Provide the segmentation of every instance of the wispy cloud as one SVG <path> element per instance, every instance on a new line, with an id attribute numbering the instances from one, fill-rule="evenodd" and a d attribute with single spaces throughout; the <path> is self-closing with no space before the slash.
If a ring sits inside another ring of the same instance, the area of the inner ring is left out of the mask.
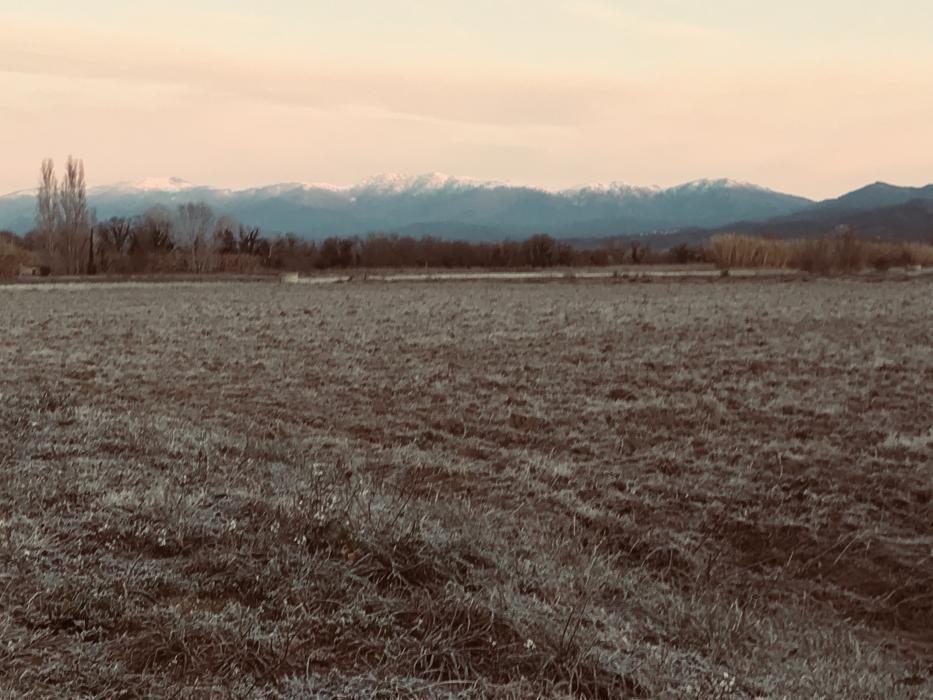
<path id="1" fill-rule="evenodd" d="M 877 56 L 826 51 L 824 61 L 786 51 L 765 62 L 754 52 L 736 53 L 722 22 L 700 26 L 652 13 L 647 1 L 612 4 L 595 0 L 547 0 L 538 20 L 541 34 L 514 49 L 524 60 L 511 62 L 507 41 L 487 53 L 477 15 L 456 35 L 458 43 L 478 31 L 468 52 L 459 44 L 447 52 L 434 51 L 448 34 L 399 54 L 384 55 L 398 38 L 384 34 L 372 47 L 363 38 L 335 53 L 331 49 L 353 33 L 333 38 L 328 48 L 292 35 L 287 47 L 266 44 L 254 51 L 242 23 L 225 24 L 231 35 L 199 42 L 192 27 L 180 33 L 133 22 L 115 28 L 73 18 L 5 17 L 0 26 L 0 134 L 17 134 L 4 143 L 0 190 L 15 190 L 33 183 L 35 163 L 48 154 L 81 153 L 98 182 L 169 173 L 216 184 L 253 184 L 279 179 L 352 181 L 381 170 L 422 171 L 434 170 L 553 186 L 605 180 L 668 184 L 717 173 L 811 195 L 830 194 L 865 179 L 919 180 L 929 176 L 933 146 L 933 74 L 920 54 Z M 513 23 L 526 21 L 515 0 L 503 1 Z M 492 13 L 493 0 L 476 0 Z"/>
<path id="2" fill-rule="evenodd" d="M 364 65 L 348 68 L 296 64 L 269 60 L 259 62 L 191 47 L 175 47 L 166 52 L 157 41 L 122 41 L 89 32 L 76 33 L 21 26 L 0 41 L 0 72 L 168 86 L 191 92 L 318 109 L 371 109 L 400 117 L 441 120 L 462 123 L 566 127 L 578 124 L 598 105 L 599 98 L 590 85 L 581 85 L 577 81 L 501 75 L 455 75 L 427 66 L 409 70 L 388 69 Z"/>

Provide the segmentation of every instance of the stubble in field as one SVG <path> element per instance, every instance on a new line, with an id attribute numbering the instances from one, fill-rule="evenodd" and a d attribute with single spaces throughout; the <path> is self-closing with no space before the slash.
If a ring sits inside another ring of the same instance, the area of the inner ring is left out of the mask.
<path id="1" fill-rule="evenodd" d="M 921 279 L 903 283 L 850 281 L 497 284 L 356 284 L 324 288 L 243 283 L 68 291 L 0 290 L 0 641 L 0 691 L 47 696 L 319 697 L 919 697 L 933 689 L 933 538 L 932 283 Z"/>

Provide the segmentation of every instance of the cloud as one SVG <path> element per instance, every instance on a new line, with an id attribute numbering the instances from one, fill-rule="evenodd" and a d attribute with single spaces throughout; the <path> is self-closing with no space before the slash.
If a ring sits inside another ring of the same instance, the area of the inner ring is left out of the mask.
<path id="1" fill-rule="evenodd" d="M 837 193 L 854 178 L 912 180 L 933 168 L 933 78 L 927 63 L 829 64 L 787 60 L 764 67 L 751 61 L 676 64 L 677 70 L 623 73 L 620 66 L 614 78 L 555 74 L 547 68 L 519 74 L 503 62 L 500 71 L 452 69 L 440 59 L 406 67 L 386 67 L 373 51 L 334 67 L 309 50 L 290 57 L 242 50 L 243 41 L 229 41 L 229 47 L 187 44 L 164 32 L 119 35 L 76 23 L 62 25 L 19 19 L 0 24 L 0 133 L 17 134 L 5 147 L 0 189 L 18 189 L 32 184 L 35 166 L 43 156 L 75 152 L 85 157 L 100 182 L 164 173 L 215 184 L 252 184 L 283 179 L 317 179 L 348 183 L 382 170 L 437 171 L 554 186 L 620 179 L 636 184 L 669 184 L 702 176 L 723 175 L 813 195 Z M 689 56 L 693 45 L 686 40 L 679 45 Z M 648 31 L 681 31 L 656 26 Z"/>
<path id="2" fill-rule="evenodd" d="M 429 65 L 402 71 L 362 65 L 352 68 L 337 68 L 320 65 L 302 65 L 267 59 L 261 62 L 185 46 L 167 46 L 155 40 L 120 40 L 91 31 L 65 32 L 21 25 L 0 38 L 0 71 L 92 81 L 123 81 L 130 85 L 151 84 L 199 94 L 325 110 L 367 109 L 401 117 L 496 125 L 570 127 L 578 124 L 598 106 L 599 95 L 588 85 L 567 79 L 446 73 Z"/>

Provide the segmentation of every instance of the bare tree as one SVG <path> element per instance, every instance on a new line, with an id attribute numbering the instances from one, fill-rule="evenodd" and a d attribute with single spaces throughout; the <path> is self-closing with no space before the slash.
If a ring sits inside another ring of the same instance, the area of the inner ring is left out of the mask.
<path id="1" fill-rule="evenodd" d="M 87 204 L 85 176 L 83 161 L 69 156 L 66 165 L 65 174 L 59 192 L 59 199 L 62 218 L 61 223 L 61 246 L 66 273 L 71 274 L 80 274 L 83 259 L 82 250 L 90 228 L 89 214 Z"/>
<path id="2" fill-rule="evenodd" d="M 131 240 L 132 228 L 130 220 L 124 217 L 112 217 L 97 227 L 96 233 L 98 269 L 103 272 L 112 271 L 120 262 L 129 251 Z"/>
<path id="3" fill-rule="evenodd" d="M 91 275 L 97 275 L 97 267 L 94 254 L 95 253 L 94 242 L 94 227 L 91 228 L 88 234 L 88 258 L 86 268 L 86 274 Z"/>
<path id="4" fill-rule="evenodd" d="M 555 264 L 557 242 L 551 236 L 544 234 L 537 234 L 526 240 L 522 246 L 525 252 L 527 264 L 533 267 L 547 267 Z"/>
<path id="5" fill-rule="evenodd" d="M 218 217 L 214 228 L 213 239 L 213 245 L 216 252 L 222 256 L 235 254 L 237 251 L 236 234 L 239 224 L 233 216 L 225 214 Z"/>
<path id="6" fill-rule="evenodd" d="M 261 240 L 260 235 L 260 230 L 258 227 L 248 228 L 240 225 L 238 235 L 238 242 L 237 247 L 240 254 L 253 256 L 258 254 Z"/>
<path id="7" fill-rule="evenodd" d="M 127 225 L 129 231 L 125 249 L 128 257 L 126 264 L 135 272 L 148 272 L 163 271 L 170 268 L 174 269 L 175 256 L 170 254 L 175 250 L 175 217 L 172 210 L 161 204 L 150 207 L 142 216 L 134 217 Z"/>
<path id="8" fill-rule="evenodd" d="M 57 239 L 59 231 L 61 216 L 59 205 L 57 180 L 54 171 L 54 162 L 50 159 L 45 159 L 42 163 L 40 173 L 40 181 L 37 199 L 36 228 L 46 254 L 48 258 L 47 264 L 51 266 L 55 263 Z"/>
<path id="9" fill-rule="evenodd" d="M 209 234 L 212 230 L 214 219 L 214 214 L 210 206 L 203 202 L 178 205 L 177 228 L 180 243 L 188 248 L 191 262 L 191 272 L 202 272 L 206 271 L 211 249 Z"/>
<path id="10" fill-rule="evenodd" d="M 98 232 L 100 247 L 121 255 L 126 253 L 130 242 L 131 224 L 127 218 L 123 217 L 112 217 L 99 225 Z"/>

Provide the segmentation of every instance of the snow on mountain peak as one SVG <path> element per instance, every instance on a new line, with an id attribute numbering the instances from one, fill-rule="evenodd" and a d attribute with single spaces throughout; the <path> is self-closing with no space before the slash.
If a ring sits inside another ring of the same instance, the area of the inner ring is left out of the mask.
<path id="1" fill-rule="evenodd" d="M 453 192 L 504 187 L 526 188 L 501 182 L 449 175 L 438 171 L 419 175 L 388 173 L 377 175 L 353 186 L 340 186 L 317 182 L 309 183 L 292 182 L 269 185 L 242 190 L 224 190 L 230 194 L 238 191 L 277 196 L 292 191 L 345 193 L 353 197 L 360 195 L 385 196 L 407 194 L 418 195 L 442 192 Z M 565 196 L 580 197 L 599 195 L 622 198 L 649 198 L 665 192 L 698 192 L 731 189 L 771 191 L 757 185 L 725 178 L 713 179 L 699 179 L 668 188 L 653 186 L 635 186 L 620 182 L 590 185 L 564 189 L 528 188 Z M 137 182 L 126 182 L 91 188 L 91 192 L 95 194 L 126 192 L 180 193 L 200 187 L 179 177 L 150 177 Z M 217 188 L 206 188 L 219 192 Z"/>
<path id="2" fill-rule="evenodd" d="M 643 197 L 655 195 L 663 190 L 657 186 L 634 186 L 621 182 L 615 181 L 608 184 L 603 184 L 587 185 L 580 187 L 558 191 L 558 193 L 573 195 L 604 194 L 602 195 L 623 196 Z"/>
<path id="3" fill-rule="evenodd" d="M 366 193 L 386 195 L 406 193 L 421 194 L 445 190 L 474 189 L 496 187 L 499 183 L 476 179 L 459 177 L 437 172 L 413 176 L 396 173 L 386 173 L 368 179 L 352 189 L 359 193 Z"/>
<path id="4" fill-rule="evenodd" d="M 768 189 L 754 184 L 725 178 L 693 180 L 673 187 L 635 186 L 616 181 L 608 184 L 597 184 L 561 189 L 539 188 L 432 172 L 419 175 L 386 173 L 372 177 L 356 185 L 341 186 L 318 182 L 293 182 L 273 184 L 246 189 L 226 189 L 199 186 L 178 177 L 151 177 L 135 182 L 124 182 L 90 188 L 88 193 L 94 196 L 108 195 L 113 196 L 147 193 L 151 195 L 164 194 L 180 194 L 194 190 L 208 192 L 218 196 L 233 196 L 237 194 L 278 197 L 301 193 L 305 196 L 317 196 L 326 193 L 335 196 L 343 196 L 352 201 L 361 196 L 425 195 L 435 193 L 455 193 L 486 189 L 509 188 L 538 190 L 549 194 L 568 197 L 581 204 L 593 197 L 622 199 L 629 201 L 654 198 L 658 196 L 735 190 L 773 192 Z M 6 197 L 34 195 L 35 190 L 25 190 L 17 193 L 11 193 Z"/>
<path id="5" fill-rule="evenodd" d="M 140 182 L 135 184 L 135 188 L 146 191 L 179 191 L 195 187 L 193 184 L 181 178 L 171 177 L 153 177 L 147 178 Z"/>
<path id="6" fill-rule="evenodd" d="M 197 186 L 181 178 L 168 176 L 162 177 L 151 177 L 135 182 L 123 182 L 111 185 L 97 186 L 89 189 L 91 193 L 122 192 L 158 192 L 175 193 L 196 188 Z"/>
<path id="7" fill-rule="evenodd" d="M 275 197 L 286 195 L 293 192 L 302 192 L 307 193 L 316 192 L 343 193 L 349 191 L 350 187 L 343 186 L 326 183 L 284 182 L 286 183 L 280 183 L 255 187 L 239 191 L 254 195 L 277 196 Z"/>
<path id="8" fill-rule="evenodd" d="M 764 191 L 769 191 L 765 188 L 748 182 L 739 181 L 727 178 L 719 178 L 713 179 L 707 178 L 703 178 L 684 183 L 670 189 L 677 191 L 706 191 L 718 189 L 740 189 Z"/>

